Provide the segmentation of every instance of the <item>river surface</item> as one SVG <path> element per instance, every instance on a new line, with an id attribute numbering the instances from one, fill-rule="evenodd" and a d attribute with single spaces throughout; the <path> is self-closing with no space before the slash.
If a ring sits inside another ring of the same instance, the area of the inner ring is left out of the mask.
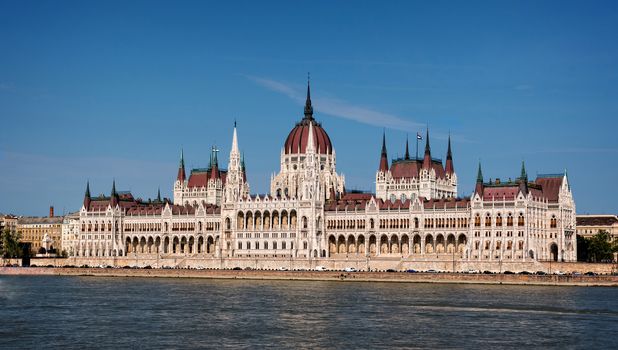
<path id="1" fill-rule="evenodd" d="M 618 348 L 618 288 L 586 287 L 499 286 L 448 284 L 270 281 L 140 278 L 68 277 L 44 276 L 0 276 L 0 348 L 15 349 L 48 348 L 88 349 L 93 348 L 165 349 L 210 348 L 330 348 L 334 349 L 421 348 Z"/>

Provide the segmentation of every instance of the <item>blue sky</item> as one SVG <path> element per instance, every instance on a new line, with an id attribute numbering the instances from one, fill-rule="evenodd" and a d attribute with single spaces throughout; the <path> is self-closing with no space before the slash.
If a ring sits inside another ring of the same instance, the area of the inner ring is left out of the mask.
<path id="1" fill-rule="evenodd" d="M 429 125 L 434 156 L 445 158 L 447 133 L 452 133 L 454 159 L 461 197 L 472 193 L 478 160 L 482 161 L 485 178 L 517 177 L 523 159 L 530 175 L 568 171 L 579 213 L 617 213 L 618 123 L 618 6 L 616 2 L 524 1 L 519 2 L 301 1 L 271 2 L 49 1 L 1 1 L 0 10 L 0 211 L 26 215 L 45 215 L 50 204 L 60 213 L 79 209 L 87 178 L 94 194 L 109 193 L 114 177 L 120 190 L 130 190 L 142 198 L 154 197 L 159 186 L 164 196 L 170 197 L 182 146 L 188 167 L 207 166 L 210 146 L 216 143 L 226 167 L 234 118 L 238 121 L 239 144 L 245 155 L 252 193 L 267 193 L 271 173 L 278 171 L 280 150 L 289 131 L 302 116 L 302 104 L 307 72 L 311 72 L 313 105 L 337 152 L 337 169 L 345 174 L 347 188 L 373 190 L 375 171 L 378 167 L 382 130 L 386 128 L 389 156 L 403 155 L 406 134 L 415 135 Z"/>

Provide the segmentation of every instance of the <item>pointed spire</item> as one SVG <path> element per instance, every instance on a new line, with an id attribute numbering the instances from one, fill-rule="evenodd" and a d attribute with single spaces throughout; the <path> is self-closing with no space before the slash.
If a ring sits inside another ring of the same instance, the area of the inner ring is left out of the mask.
<path id="1" fill-rule="evenodd" d="M 385 131 L 383 131 L 383 135 L 381 155 L 380 160 L 379 171 L 383 172 L 387 172 L 389 167 L 388 162 L 386 144 L 385 135 Z"/>
<path id="2" fill-rule="evenodd" d="M 157 202 L 161 202 L 161 200 L 160 187 L 158 188 L 157 197 Z"/>
<path id="3" fill-rule="evenodd" d="M 452 158 L 451 143 L 450 133 L 449 132 L 448 141 L 448 145 L 446 159 L 446 163 L 445 172 L 448 174 L 453 174 L 454 172 L 454 167 Z"/>
<path id="4" fill-rule="evenodd" d="M 111 202 L 111 206 L 114 207 L 118 204 L 119 198 L 119 197 L 117 193 L 115 184 L 115 180 L 114 178 L 113 182 L 111 194 L 110 198 Z"/>
<path id="5" fill-rule="evenodd" d="M 481 166 L 481 162 L 479 161 L 478 169 L 477 174 L 477 183 L 483 183 L 483 176 Z"/>
<path id="6" fill-rule="evenodd" d="M 427 127 L 426 134 L 426 142 L 423 163 L 422 167 L 427 170 L 431 169 L 432 165 L 431 151 L 430 147 L 429 134 L 429 130 Z"/>
<path id="7" fill-rule="evenodd" d="M 306 148 L 306 153 L 315 153 L 316 150 L 314 140 L 314 134 L 313 123 L 309 123 L 309 127 L 308 138 Z"/>
<path id="8" fill-rule="evenodd" d="M 475 187 L 475 193 L 479 194 L 482 198 L 483 194 L 484 185 L 483 182 L 483 176 L 481 168 L 481 163 L 479 160 L 479 163 L 477 175 L 477 179 Z"/>
<path id="9" fill-rule="evenodd" d="M 218 162 L 217 155 L 218 149 L 217 151 L 216 146 L 212 146 L 211 155 L 211 161 L 210 168 L 211 170 L 210 179 L 215 179 L 219 178 L 220 173 L 219 175 Z"/>
<path id="10" fill-rule="evenodd" d="M 184 157 L 184 152 L 182 148 L 181 149 L 180 162 L 178 171 L 177 176 L 177 181 L 181 182 L 181 184 L 184 183 L 184 182 L 186 178 L 185 168 Z"/>
<path id="11" fill-rule="evenodd" d="M 527 182 L 528 178 L 527 173 L 525 168 L 525 164 L 523 160 L 522 159 L 521 171 L 520 175 L 520 179 Z"/>
<path id="12" fill-rule="evenodd" d="M 87 185 L 84 198 L 83 204 L 87 211 L 89 208 L 91 200 L 91 197 L 89 185 L 89 181 L 87 181 Z"/>
<path id="13" fill-rule="evenodd" d="M 238 147 L 237 132 L 236 125 L 236 121 L 234 121 L 233 138 L 232 142 L 232 146 L 231 153 L 238 154 L 239 152 Z"/>
<path id="14" fill-rule="evenodd" d="M 310 94 L 310 76 L 308 72 L 307 92 L 306 101 L 305 105 L 304 110 L 305 119 L 312 120 L 313 118 L 313 111 Z"/>
<path id="15" fill-rule="evenodd" d="M 406 140 L 405 153 L 405 157 L 404 155 L 405 160 L 409 160 L 410 159 L 409 152 L 409 145 L 408 136 L 406 133 Z"/>

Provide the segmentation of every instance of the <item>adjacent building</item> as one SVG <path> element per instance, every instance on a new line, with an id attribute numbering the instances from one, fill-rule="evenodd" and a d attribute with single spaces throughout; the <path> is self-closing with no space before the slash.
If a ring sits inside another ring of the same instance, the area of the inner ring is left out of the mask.
<path id="1" fill-rule="evenodd" d="M 612 240 L 618 239 L 618 215 L 577 215 L 576 219 L 577 225 L 577 234 L 583 237 L 589 238 L 597 234 L 601 231 L 605 231 L 608 232 Z"/>
<path id="2" fill-rule="evenodd" d="M 41 251 L 44 255 L 50 251 L 55 251 L 58 255 L 63 251 L 62 242 L 63 217 L 54 216 L 53 207 L 50 207 L 50 217 L 19 217 L 15 230 L 21 234 L 21 242 L 25 244 L 29 247 L 30 253 L 33 257 Z M 40 249 L 43 248 L 44 252 Z"/>

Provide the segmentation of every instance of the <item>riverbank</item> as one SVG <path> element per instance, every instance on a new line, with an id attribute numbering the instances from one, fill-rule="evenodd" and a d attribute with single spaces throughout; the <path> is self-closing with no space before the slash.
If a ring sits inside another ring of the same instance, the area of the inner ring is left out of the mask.
<path id="1" fill-rule="evenodd" d="M 44 275 L 74 276 L 117 277 L 191 278 L 220 279 L 276 280 L 333 281 L 358 282 L 388 282 L 411 283 L 452 283 L 526 285 L 569 286 L 607 286 L 618 287 L 618 276 L 606 275 L 591 276 L 579 275 L 533 275 L 511 274 L 475 274 L 453 273 L 417 273 L 395 272 L 372 272 L 310 271 L 237 270 L 204 270 L 182 269 L 125 269 L 103 268 L 53 268 L 33 267 L 29 268 L 15 267 L 1 267 L 0 275 L 21 275 L 25 276 Z"/>

